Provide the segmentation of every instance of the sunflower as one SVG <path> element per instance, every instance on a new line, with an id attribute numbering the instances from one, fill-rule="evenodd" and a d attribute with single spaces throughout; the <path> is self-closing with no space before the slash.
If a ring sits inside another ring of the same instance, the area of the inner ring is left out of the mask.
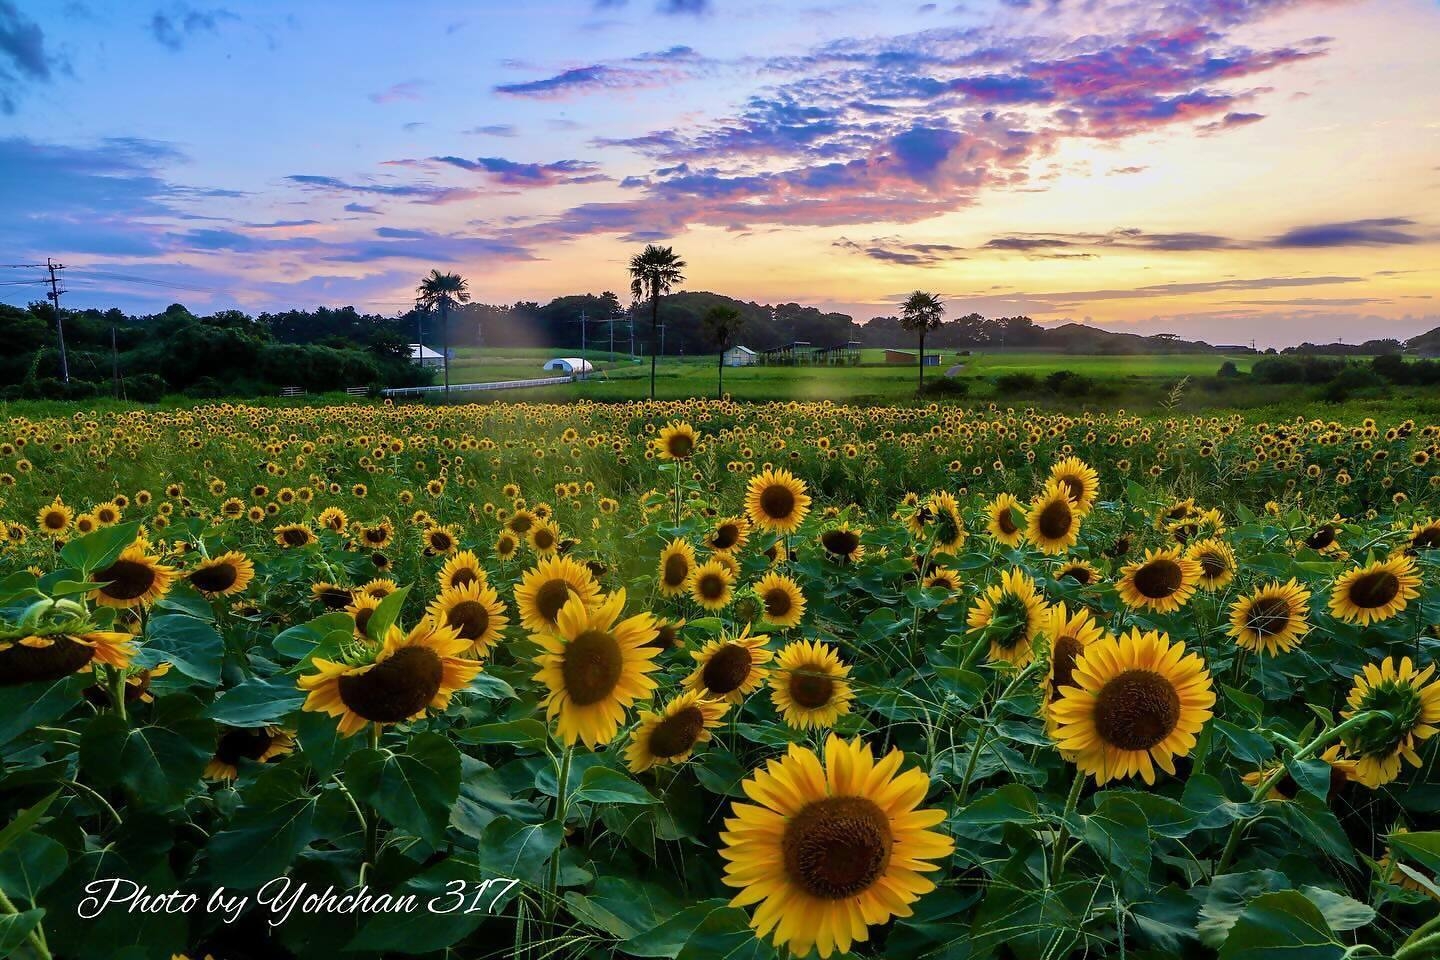
<path id="1" fill-rule="evenodd" d="M 657 633 L 650 645 L 663 651 L 684 646 L 684 642 L 680 635 L 680 630 L 687 624 L 685 619 L 671 620 L 657 617 L 656 622 Z"/>
<path id="2" fill-rule="evenodd" d="M 436 622 L 452 629 L 469 644 L 463 655 L 475 659 L 484 659 L 508 623 L 505 605 L 499 601 L 497 591 L 482 582 L 472 581 L 462 585 L 446 589 L 432 601 L 426 612 Z"/>
<path id="3" fill-rule="evenodd" d="M 653 661 L 660 651 L 649 645 L 656 635 L 655 617 L 648 613 L 638 614 L 617 623 L 625 605 L 626 593 L 622 588 L 591 607 L 581 595 L 571 595 L 558 614 L 554 633 L 537 633 L 534 638 L 544 651 L 534 660 L 541 669 L 534 677 L 550 690 L 543 702 L 549 720 L 557 720 L 556 733 L 568 746 L 582 740 L 591 750 L 612 740 L 624 721 L 626 708 L 649 695 L 657 684 L 646 675 L 658 668 Z"/>
<path id="4" fill-rule="evenodd" d="M 857 739 L 847 742 L 832 734 L 827 737 L 823 760 L 807 747 L 791 745 L 786 756 L 757 769 L 741 786 L 756 803 L 734 803 L 722 837 L 726 884 L 739 889 L 731 906 L 759 904 L 750 923 L 756 934 L 802 958 L 816 948 L 821 958 L 849 951 L 854 943 L 868 940 L 868 927 L 913 914 L 912 903 L 935 887 L 924 875 L 953 852 L 953 840 L 931 829 L 947 816 L 942 809 L 916 809 L 929 791 L 930 779 L 918 768 L 899 773 L 906 756 L 895 749 L 877 763 L 871 748 Z"/>
<path id="5" fill-rule="evenodd" d="M 922 586 L 926 589 L 943 589 L 947 595 L 951 595 L 959 590 L 963 582 L 959 571 L 948 567 L 938 566 L 929 570 L 922 580 Z"/>
<path id="6" fill-rule="evenodd" d="M 1054 576 L 1056 580 L 1070 580 L 1082 586 L 1087 586 L 1097 583 L 1101 580 L 1101 574 L 1099 570 L 1086 560 L 1078 559 L 1073 559 L 1065 562 L 1056 570 Z"/>
<path id="7" fill-rule="evenodd" d="M 503 562 L 510 560 L 515 556 L 519 549 L 519 540 L 515 535 L 507 530 L 500 533 L 493 548 L 497 558 Z"/>
<path id="8" fill-rule="evenodd" d="M 690 585 L 690 595 L 700 606 L 709 611 L 718 611 L 729 605 L 733 597 L 732 588 L 734 575 L 724 563 L 716 559 L 712 559 L 695 570 Z"/>
<path id="9" fill-rule="evenodd" d="M 1060 699 L 1062 689 L 1078 686 L 1074 678 L 1076 658 L 1096 641 L 1110 635 L 1085 607 L 1080 607 L 1071 615 L 1064 602 L 1058 602 L 1047 611 L 1041 629 L 1049 648 L 1049 664 L 1043 683 L 1042 710 L 1049 720 L 1050 706 Z"/>
<path id="10" fill-rule="evenodd" d="M 1233 551 L 1228 544 L 1214 537 L 1193 542 L 1185 551 L 1185 557 L 1200 564 L 1199 586 L 1208 591 L 1214 591 L 1222 589 L 1232 583 L 1238 567 Z"/>
<path id="11" fill-rule="evenodd" d="M 459 549 L 459 529 L 454 525 L 443 525 L 433 524 L 426 527 L 422 533 L 422 540 L 425 545 L 424 552 L 431 556 L 449 556 Z"/>
<path id="12" fill-rule="evenodd" d="M 722 637 L 708 641 L 699 651 L 693 651 L 691 655 L 697 666 L 684 682 L 686 689 L 699 691 L 708 699 L 718 698 L 737 704 L 763 683 L 769 671 L 764 665 L 773 659 L 773 653 L 764 646 L 770 640 L 768 635 L 750 635 L 748 624 L 739 635 Z"/>
<path id="13" fill-rule="evenodd" d="M 337 507 L 328 507 L 321 511 L 317 518 L 318 525 L 335 533 L 345 533 L 350 521 L 344 511 Z"/>
<path id="14" fill-rule="evenodd" d="M 783 469 L 768 468 L 748 481 L 745 503 L 747 515 L 753 526 L 776 534 L 790 534 L 799 527 L 809 510 L 811 499 L 807 494 L 805 483 Z"/>
<path id="15" fill-rule="evenodd" d="M 1026 572 L 1017 567 L 1002 574 L 1001 582 L 987 588 L 969 612 L 967 623 L 972 632 L 984 631 L 989 638 L 989 660 L 1004 661 L 1017 666 L 1024 666 L 1033 656 L 1032 645 L 1041 628 L 1046 606 L 1033 581 Z"/>
<path id="16" fill-rule="evenodd" d="M 933 517 L 929 533 L 930 552 L 937 554 L 955 554 L 964 543 L 968 536 L 961 517 L 958 504 L 953 495 L 946 491 L 932 493 L 925 504 Z"/>
<path id="17" fill-rule="evenodd" d="M 551 556 L 560 551 L 562 543 L 559 529 L 555 524 L 547 520 L 538 520 L 526 534 L 526 539 L 534 553 L 539 557 Z"/>
<path id="18" fill-rule="evenodd" d="M 754 585 L 753 591 L 762 608 L 762 616 L 765 622 L 781 628 L 797 627 L 805 615 L 806 600 L 798 584 L 788 575 L 771 572 Z"/>
<path id="19" fill-rule="evenodd" d="M 137 541 L 125 549 L 111 565 L 90 575 L 93 582 L 105 584 L 88 594 L 91 600 L 100 605 L 122 609 L 147 606 L 166 594 L 170 590 L 176 575 L 174 568 L 160 564 L 159 557 L 148 553 L 149 547 L 144 541 Z"/>
<path id="20" fill-rule="evenodd" d="M 1001 493 L 988 504 L 985 509 L 988 518 L 987 531 L 994 540 L 1008 547 L 1017 547 L 1025 536 L 1025 530 L 1015 522 L 1012 511 L 1019 510 L 1023 513 L 1023 508 L 1017 498 L 1009 493 Z"/>
<path id="21" fill-rule="evenodd" d="M 488 577 L 479 560 L 473 551 L 465 550 L 453 554 L 447 558 L 438 574 L 438 583 L 442 592 L 454 588 L 476 583 L 483 585 L 487 584 Z"/>
<path id="22" fill-rule="evenodd" d="M 1344 756 L 1342 745 L 1337 743 L 1326 749 L 1319 758 L 1330 767 L 1330 793 L 1338 790 L 1344 783 L 1355 780 L 1359 762 Z M 1291 800 L 1300 792 L 1300 788 L 1287 771 L 1273 784 L 1265 800 Z M 1277 762 L 1242 775 L 1242 782 L 1253 790 L 1281 769 L 1282 764 Z"/>
<path id="23" fill-rule="evenodd" d="M 1078 512 L 1084 515 L 1092 509 L 1099 491 L 1099 477 L 1097 471 L 1078 458 L 1070 457 L 1057 463 L 1051 468 L 1049 479 L 1062 487 L 1070 501 Z"/>
<path id="24" fill-rule="evenodd" d="M 186 576 L 191 585 L 207 598 L 233 595 L 244 591 L 255 576 L 255 565 L 243 552 L 230 551 L 217 557 L 205 560 L 192 569 Z"/>
<path id="25" fill-rule="evenodd" d="M 387 577 L 375 577 L 359 587 L 356 591 L 372 597 L 380 601 L 400 588 L 395 580 Z"/>
<path id="26" fill-rule="evenodd" d="M 600 594 L 600 588 L 585 566 L 568 557 L 551 557 L 540 560 L 538 564 L 524 574 L 514 590 L 514 596 L 522 625 L 532 633 L 552 631 L 557 627 L 559 613 L 572 596 L 578 596 L 587 605 L 595 602 Z"/>
<path id="27" fill-rule="evenodd" d="M 860 541 L 862 531 L 851 526 L 843 524 L 820 534 L 819 541 L 830 558 L 843 563 L 854 563 L 863 558 L 865 550 Z"/>
<path id="28" fill-rule="evenodd" d="M 51 504 L 41 509 L 37 515 L 37 528 L 44 533 L 54 536 L 63 535 L 70 527 L 74 517 L 74 511 L 62 502 L 57 496 Z"/>
<path id="29" fill-rule="evenodd" d="M 667 425 L 661 429 L 653 444 L 656 454 L 661 460 L 689 460 L 693 454 L 699 437 L 698 432 L 687 422 L 676 422 Z"/>
<path id="30" fill-rule="evenodd" d="M 1311 594 L 1292 577 L 1287 583 L 1272 582 L 1237 600 L 1230 608 L 1232 626 L 1228 632 L 1243 649 L 1273 656 L 1295 649 L 1311 628 L 1307 618 Z"/>
<path id="31" fill-rule="evenodd" d="M 361 527 L 359 537 L 366 547 L 375 550 L 380 550 L 389 545 L 394 536 L 394 525 L 387 519 L 383 519 L 371 525 Z"/>
<path id="32" fill-rule="evenodd" d="M 682 594 L 688 589 L 696 566 L 695 552 L 693 546 L 679 537 L 668 542 L 660 554 L 658 565 L 658 590 L 662 596 L 670 597 Z"/>
<path id="33" fill-rule="evenodd" d="M 834 648 L 818 641 L 797 640 L 782 648 L 775 660 L 775 669 L 769 676 L 772 703 L 788 725 L 799 730 L 832 727 L 840 716 L 849 712 L 854 693 L 846 680 L 851 668 L 842 662 Z"/>
<path id="34" fill-rule="evenodd" d="M 469 645 L 453 630 L 426 619 L 407 633 L 392 625 L 382 645 L 356 645 L 351 657 L 339 662 L 317 657 L 311 663 L 319 672 L 298 678 L 297 685 L 309 694 L 302 709 L 339 718 L 338 729 L 342 736 L 352 736 L 370 723 L 381 726 L 424 717 L 428 707 L 443 711 L 456 691 L 468 685 L 481 670 L 481 663 L 458 656 Z"/>
<path id="35" fill-rule="evenodd" d="M 1398 553 L 1383 561 L 1376 561 L 1364 567 L 1358 567 L 1342 575 L 1334 586 L 1329 603 L 1331 613 L 1344 621 L 1364 625 L 1389 619 L 1405 609 L 1409 600 L 1418 596 L 1420 581 L 1413 559 Z"/>
<path id="36" fill-rule="evenodd" d="M 1410 532 L 1409 539 L 1410 549 L 1415 551 L 1440 549 L 1440 520 L 1430 519 L 1422 524 L 1414 524 Z"/>
<path id="37" fill-rule="evenodd" d="M 348 588 L 339 585 L 329 581 L 318 581 L 310 586 L 312 598 L 319 601 L 329 610 L 343 610 L 352 602 L 352 591 Z"/>
<path id="38" fill-rule="evenodd" d="M 1117 590 L 1122 600 L 1131 608 L 1146 608 L 1159 613 L 1173 612 L 1184 606 L 1195 592 L 1201 573 L 1201 565 L 1196 561 L 1183 556 L 1179 547 L 1165 549 L 1147 550 L 1143 559 L 1122 568 Z"/>
<path id="39" fill-rule="evenodd" d="M 744 546 L 750 535 L 750 523 L 745 517 L 731 516 L 720 520 L 705 539 L 705 545 L 710 549 L 717 552 L 736 552 Z"/>
<path id="40" fill-rule="evenodd" d="M 279 756 L 291 753 L 296 745 L 293 735 L 277 727 L 269 726 L 256 728 L 225 727 L 220 734 L 214 754 L 206 767 L 203 775 L 205 779 L 217 781 L 233 781 L 239 776 L 239 764 L 244 760 L 265 763 Z"/>
<path id="41" fill-rule="evenodd" d="M 359 591 L 354 591 L 348 604 L 344 608 L 345 612 L 350 613 L 354 621 L 356 638 L 366 638 L 369 620 L 373 613 L 379 607 L 380 599 L 370 594 Z"/>
<path id="42" fill-rule="evenodd" d="M 1415 747 L 1440 731 L 1440 681 L 1429 682 L 1436 669 L 1434 663 L 1418 672 L 1409 657 L 1402 658 L 1397 668 L 1394 657 L 1388 657 L 1378 666 L 1369 663 L 1353 679 L 1354 684 L 1348 696 L 1348 708 L 1340 713 L 1347 720 L 1364 711 L 1384 711 L 1389 715 L 1377 715 L 1345 735 L 1342 741 L 1348 754 L 1357 761 L 1355 779 L 1373 790 L 1398 778 L 1402 759 L 1418 768 L 1422 764 Z"/>
<path id="43" fill-rule="evenodd" d="M 316 542 L 316 537 L 312 529 L 306 524 L 286 524 L 275 528 L 274 533 L 274 540 L 280 546 L 286 548 L 299 548 L 308 546 Z"/>
<path id="44" fill-rule="evenodd" d="M 1025 537 L 1044 554 L 1053 556 L 1065 553 L 1077 543 L 1082 515 L 1069 498 L 1066 487 L 1052 480 L 1041 494 L 1033 499 L 1026 514 Z"/>
<path id="45" fill-rule="evenodd" d="M 625 753 L 627 767 L 636 774 L 658 765 L 682 763 L 689 758 L 695 747 L 712 739 L 710 730 L 716 727 L 730 707 L 729 703 L 702 699 L 699 691 L 687 691 L 672 699 L 659 713 L 643 710 L 639 714 L 639 722 Z"/>
<path id="46" fill-rule="evenodd" d="M 528 509 L 520 508 L 515 511 L 506 522 L 506 529 L 515 535 L 517 539 L 525 536 L 538 518 Z"/>
<path id="47" fill-rule="evenodd" d="M 42 681 L 54 681 L 78 672 L 89 670 L 95 661 L 115 668 L 127 668 L 134 653 L 134 638 L 130 633 L 85 628 L 42 635 L 22 635 L 0 641 L 0 686 L 10 686 Z"/>
<path id="48" fill-rule="evenodd" d="M 1211 717 L 1215 699 L 1211 679 L 1203 661 L 1178 642 L 1172 644 L 1166 633 L 1133 629 L 1121 638 L 1105 637 L 1095 641 L 1077 656 L 1072 676 L 1075 685 L 1060 687 L 1061 698 L 1049 706 L 1055 725 L 1054 739 L 1061 750 L 1071 752 L 1080 770 L 1095 777 L 1098 784 L 1139 774 L 1148 785 L 1155 782 L 1155 765 L 1174 775 L 1174 757 L 1187 755 L 1196 745 L 1196 736 Z"/>

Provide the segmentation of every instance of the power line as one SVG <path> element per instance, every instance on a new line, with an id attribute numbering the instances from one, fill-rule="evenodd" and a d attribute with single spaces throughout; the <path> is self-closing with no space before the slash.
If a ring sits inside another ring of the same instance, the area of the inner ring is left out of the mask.
<path id="1" fill-rule="evenodd" d="M 47 257 L 46 268 L 49 274 L 49 284 L 51 291 L 47 296 L 53 302 L 59 346 L 62 378 L 67 385 L 70 381 L 68 366 L 68 360 L 64 336 L 62 311 L 60 305 L 60 298 L 62 291 L 59 286 L 58 272 L 64 270 L 64 265 L 55 262 Z"/>

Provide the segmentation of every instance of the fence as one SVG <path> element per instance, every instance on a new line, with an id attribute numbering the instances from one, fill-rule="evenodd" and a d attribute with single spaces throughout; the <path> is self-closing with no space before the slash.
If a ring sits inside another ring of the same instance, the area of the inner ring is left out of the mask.
<path id="1" fill-rule="evenodd" d="M 544 386 L 573 382 L 574 376 L 566 376 L 480 383 L 453 384 L 448 388 L 452 392 L 462 392 L 485 391 Z M 382 395 L 388 397 L 397 397 L 421 395 L 436 393 L 444 393 L 446 389 L 443 385 L 391 388 L 381 390 Z"/>

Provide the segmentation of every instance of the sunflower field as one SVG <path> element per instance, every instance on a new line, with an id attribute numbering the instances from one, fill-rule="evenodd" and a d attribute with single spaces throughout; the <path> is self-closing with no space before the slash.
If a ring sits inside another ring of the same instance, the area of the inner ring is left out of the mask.
<path id="1" fill-rule="evenodd" d="M 1419 425 L 975 409 L 693 402 L 598 405 L 210 407 L 8 419 L 0 433 L 0 955 L 32 958 L 603 957 L 1160 958 L 1440 957 L 1440 518 L 1440 427 Z"/>

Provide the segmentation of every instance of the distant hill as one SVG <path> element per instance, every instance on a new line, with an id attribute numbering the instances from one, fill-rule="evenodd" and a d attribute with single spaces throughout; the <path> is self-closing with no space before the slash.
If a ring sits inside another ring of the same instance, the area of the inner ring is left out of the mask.
<path id="1" fill-rule="evenodd" d="M 927 347 L 954 349 L 1032 349 L 1075 354 L 1095 355 L 1232 352 L 1251 353 L 1251 348 L 1230 346 L 1218 347 L 1202 341 L 1188 341 L 1171 334 L 1142 335 L 1110 331 L 1088 325 L 1071 322 L 1052 327 L 1041 325 L 1027 317 L 991 318 L 970 314 L 950 321 L 926 338 Z M 889 346 L 912 342 L 915 336 L 905 331 L 895 317 L 873 318 L 863 326 L 861 339 L 869 346 Z"/>
<path id="2" fill-rule="evenodd" d="M 1405 346 L 1412 352 L 1426 356 L 1440 356 L 1440 326 L 1408 340 Z"/>

